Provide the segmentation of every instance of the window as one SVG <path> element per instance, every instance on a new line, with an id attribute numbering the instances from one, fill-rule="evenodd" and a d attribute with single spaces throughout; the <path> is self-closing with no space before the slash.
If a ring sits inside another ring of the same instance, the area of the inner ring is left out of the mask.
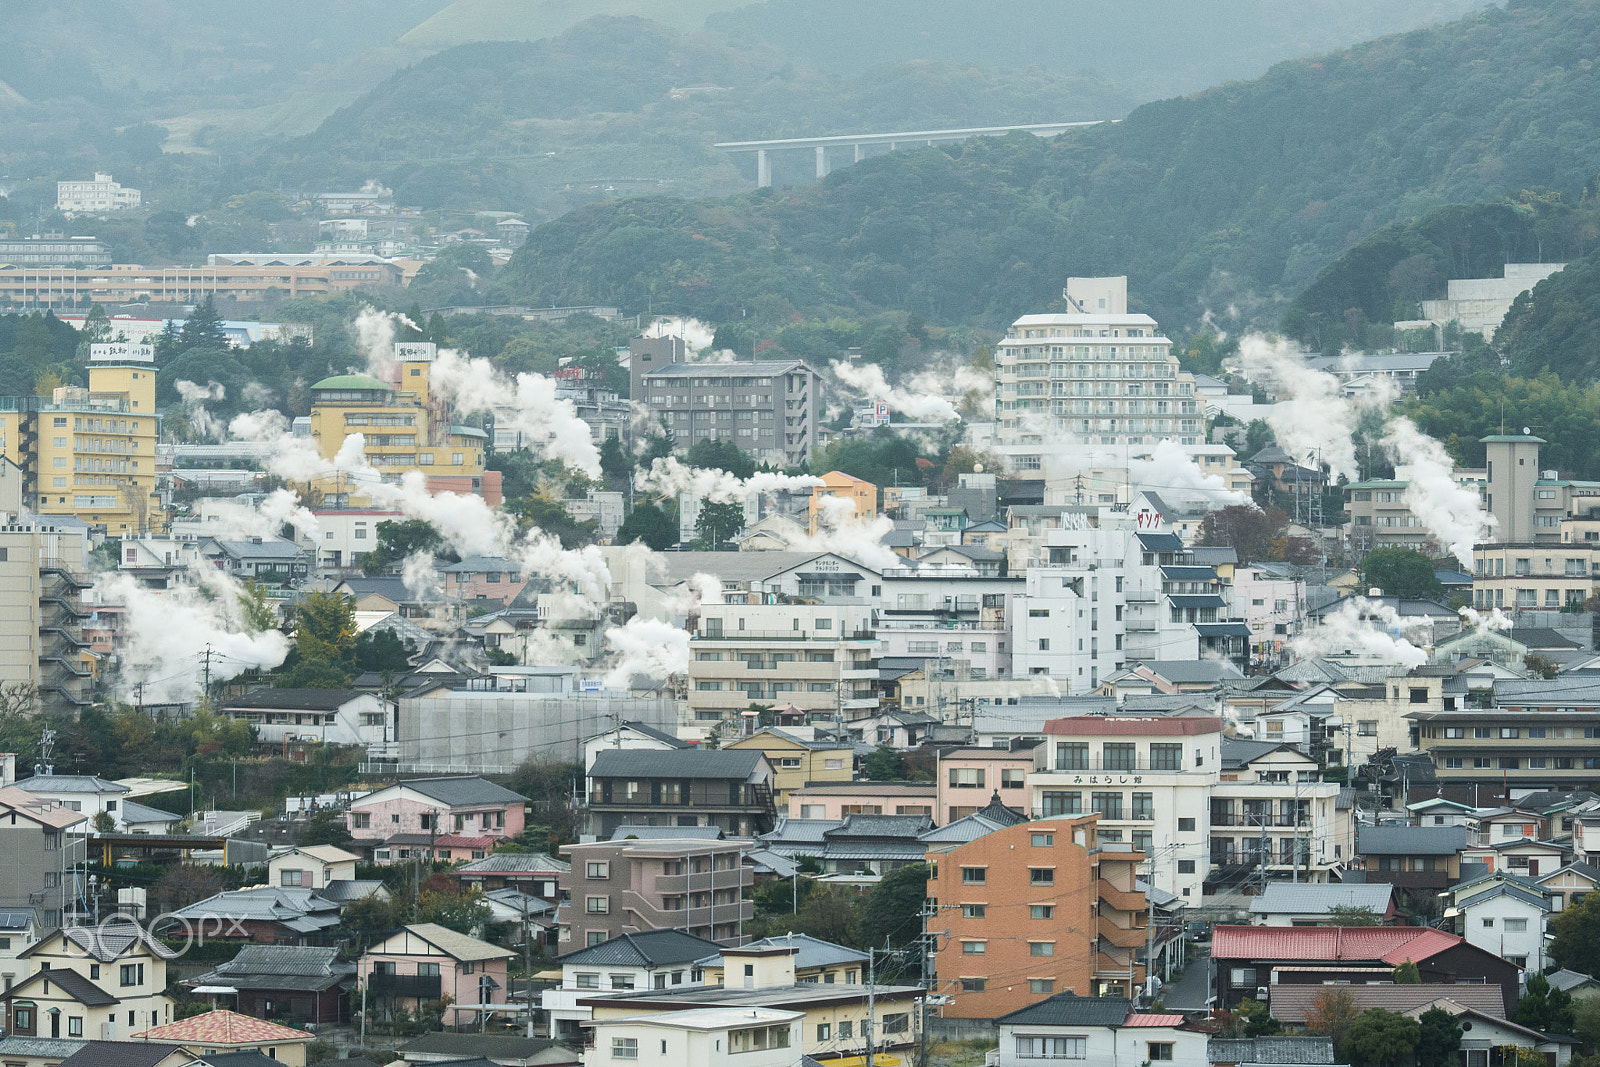
<path id="1" fill-rule="evenodd" d="M 1045 790 L 1042 797 L 1044 816 L 1070 815 L 1083 814 L 1081 792 Z"/>
<path id="2" fill-rule="evenodd" d="M 1147 1061 L 1172 1061 L 1174 1044 L 1170 1042 L 1147 1042 Z"/>
<path id="3" fill-rule="evenodd" d="M 1193 832 L 1196 828 L 1196 819 L 1192 817 L 1180 817 L 1178 820 L 1178 830 L 1181 832 Z"/>
<path id="4" fill-rule="evenodd" d="M 1031 847 L 1049 847 L 1053 846 L 1054 837 L 1053 833 L 1033 833 L 1031 836 Z"/>
<path id="5" fill-rule="evenodd" d="M 1377 728 L 1378 724 L 1376 720 L 1360 720 L 1358 723 L 1358 736 L 1369 736 L 1373 737 L 1377 736 Z"/>
<path id="6" fill-rule="evenodd" d="M 1030 906 L 1030 918 L 1036 920 L 1049 920 L 1053 918 L 1054 905 L 1036 904 Z"/>
<path id="7" fill-rule="evenodd" d="M 1524 918 L 1505 918 L 1503 921 L 1503 929 L 1509 933 L 1525 933 L 1527 930 L 1528 919 Z"/>
<path id="8" fill-rule="evenodd" d="M 1054 942 L 1029 942 L 1029 953 L 1031 957 L 1049 957 L 1054 955 Z"/>
<path id="9" fill-rule="evenodd" d="M 635 988 L 635 979 L 633 975 L 627 974 L 609 974 L 610 988 L 614 990 L 631 990 Z"/>
<path id="10" fill-rule="evenodd" d="M 1485 928 L 1493 928 L 1495 925 L 1495 921 L 1494 917 L 1483 917 L 1480 924 Z"/>
<path id="11" fill-rule="evenodd" d="M 981 885 L 986 883 L 986 867 L 962 867 L 962 883 L 969 885 Z"/>
<path id="12" fill-rule="evenodd" d="M 586 912 L 590 914 L 609 914 L 609 898 L 606 896 L 590 896 L 586 898 Z"/>
<path id="13" fill-rule="evenodd" d="M 597 990 L 600 988 L 599 973 L 579 973 L 575 975 L 576 984 L 576 988 L 586 990 Z"/>
<path id="14" fill-rule="evenodd" d="M 299 887 L 305 885 L 304 877 L 307 872 L 300 870 L 291 870 L 285 869 L 280 871 L 280 885 L 286 887 Z"/>
<path id="15" fill-rule="evenodd" d="M 83 1037 L 83 1018 L 79 1016 L 69 1016 L 67 1032 L 68 1037 Z"/>
<path id="16" fill-rule="evenodd" d="M 1131 819 L 1141 821 L 1153 821 L 1154 817 L 1153 804 L 1153 794 L 1145 792 L 1134 792 L 1131 796 Z"/>
<path id="17" fill-rule="evenodd" d="M 125 964 L 120 967 L 120 984 L 124 987 L 136 986 L 144 983 L 144 964 L 140 964 Z"/>
<path id="18" fill-rule="evenodd" d="M 1150 770 L 1182 770 L 1182 744 L 1154 743 L 1150 745 Z"/>
<path id="19" fill-rule="evenodd" d="M 962 944 L 962 954 L 967 955 L 982 955 L 986 954 L 986 941 L 964 941 Z"/>
<path id="20" fill-rule="evenodd" d="M 1092 810 L 1108 820 L 1119 820 L 1123 819 L 1122 808 L 1122 794 L 1118 792 L 1093 792 L 1092 797 Z"/>
<path id="21" fill-rule="evenodd" d="M 609 875 L 609 866 L 608 862 L 589 862 L 587 865 L 587 877 L 591 879 L 607 879 Z"/>
<path id="22" fill-rule="evenodd" d="M 1024 786 L 1026 772 L 1018 767 L 1013 769 L 1001 769 L 1001 788 L 1019 788 Z"/>
<path id="23" fill-rule="evenodd" d="M 1103 756 L 1102 765 L 1104 770 L 1126 770 L 1130 771 L 1136 769 L 1136 746 L 1131 743 L 1104 743 L 1103 748 Z"/>
<path id="24" fill-rule="evenodd" d="M 962 904 L 962 914 L 964 918 L 983 919 L 986 914 L 986 906 L 982 904 Z"/>
<path id="25" fill-rule="evenodd" d="M 1178 860 L 1178 873 L 1183 874 L 1191 874 L 1195 873 L 1195 860 Z"/>
<path id="26" fill-rule="evenodd" d="M 842 1040 L 847 1040 L 852 1038 L 854 1028 L 852 1020 L 841 1020 L 839 1023 L 839 1038 Z"/>
<path id="27" fill-rule="evenodd" d="M 1016 1054 L 1019 1059 L 1086 1059 L 1086 1037 L 1041 1037 L 1018 1035 L 1016 1039 Z"/>
<path id="28" fill-rule="evenodd" d="M 1088 770 L 1088 743 L 1078 743 L 1057 743 L 1055 770 Z"/>
<path id="29" fill-rule="evenodd" d="M 963 978 L 960 980 L 962 992 L 981 992 L 985 990 L 986 984 L 986 980 L 982 978 Z"/>
<path id="30" fill-rule="evenodd" d="M 951 788 L 983 788 L 985 784 L 985 772 L 983 768 L 965 768 L 951 767 L 949 771 L 949 784 Z"/>
<path id="31" fill-rule="evenodd" d="M 1030 868 L 1030 884 L 1036 886 L 1047 886 L 1054 885 L 1054 868 Z"/>
<path id="32" fill-rule="evenodd" d="M 613 1059 L 638 1060 L 638 1038 L 631 1038 L 613 1037 L 612 1042 L 611 1055 Z"/>
<path id="33" fill-rule="evenodd" d="M 818 1042 L 826 1042 L 832 1040 L 832 1031 L 831 1024 L 827 1023 L 818 1023 L 816 1029 Z"/>
<path id="34" fill-rule="evenodd" d="M 1029 991 L 1033 994 L 1049 994 L 1054 992 L 1054 979 L 1029 979 Z"/>

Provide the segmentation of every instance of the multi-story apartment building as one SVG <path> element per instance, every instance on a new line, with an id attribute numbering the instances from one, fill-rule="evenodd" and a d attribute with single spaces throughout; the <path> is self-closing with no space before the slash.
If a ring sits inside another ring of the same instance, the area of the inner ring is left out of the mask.
<path id="1" fill-rule="evenodd" d="M 982 809 L 996 796 L 1006 806 L 1017 811 L 1029 811 L 1030 805 L 1026 779 L 1034 764 L 1033 746 L 1019 744 L 1015 747 L 1001 748 L 966 747 L 940 750 L 936 757 L 935 780 L 937 786 L 936 817 L 940 825 L 946 825 Z"/>
<path id="2" fill-rule="evenodd" d="M 814 486 L 809 505 L 809 529 L 815 535 L 821 527 L 835 525 L 838 517 L 829 512 L 824 504 L 824 499 L 847 501 L 849 506 L 848 514 L 861 522 L 878 515 L 878 487 L 872 483 L 835 469 L 821 476 L 821 484 Z"/>
<path id="3" fill-rule="evenodd" d="M 743 897 L 753 882 L 753 868 L 744 864 L 740 842 L 666 838 L 647 840 L 602 841 L 564 846 L 561 851 L 571 862 L 570 870 L 557 876 L 565 901 L 558 911 L 559 942 L 564 951 L 597 944 L 617 936 L 653 930 L 677 930 L 724 945 L 743 944 L 743 923 L 753 917 L 753 904 Z"/>
<path id="4" fill-rule="evenodd" d="M 807 462 L 816 443 L 820 398 L 818 373 L 803 361 L 729 363 L 665 363 L 640 374 L 633 400 L 646 405 L 653 421 L 671 431 L 680 447 L 687 448 L 700 440 L 729 440 L 758 461 L 790 466 Z"/>
<path id="5" fill-rule="evenodd" d="M 1489 609 L 1558 611 L 1580 605 L 1591 596 L 1600 577 L 1600 541 L 1585 540 L 1568 542 L 1551 541 L 1494 542 L 1476 545 L 1474 549 L 1473 599 L 1475 608 Z"/>
<path id="6" fill-rule="evenodd" d="M 31 911 L 35 931 L 59 928 L 77 895 L 72 873 L 87 862 L 86 823 L 91 817 L 54 799 L 40 796 L 11 785 L 0 790 L 0 840 L 9 859 L 0 873 L 0 907 Z M 4 954 L 6 964 L 25 946 L 20 944 Z M 7 975 L 9 979 L 25 977 L 27 970 Z"/>
<path id="7" fill-rule="evenodd" d="M 590 833 L 606 838 L 622 825 L 673 826 L 717 826 L 730 836 L 749 837 L 771 829 L 776 819 L 773 767 L 762 752 L 754 750 L 681 749 L 664 751 L 614 749 L 598 752 L 588 771 Z"/>
<path id="8" fill-rule="evenodd" d="M 775 800 L 777 810 L 787 810 L 791 793 L 812 783 L 850 782 L 854 771 L 854 742 L 847 733 L 840 739 L 811 727 L 768 728 L 758 730 L 750 736 L 723 744 L 725 750 L 751 750 L 763 753 L 773 768 Z"/>
<path id="9" fill-rule="evenodd" d="M 941 1011 L 947 1017 L 992 1019 L 1061 991 L 1089 996 L 1129 996 L 1129 983 L 1142 984 L 1145 976 L 1143 953 L 1149 938 L 1146 895 L 1134 885 L 1146 855 L 1122 842 L 1101 838 L 1098 815 L 1035 819 L 995 831 L 944 851 L 928 853 L 932 869 L 927 892 L 938 919 L 928 925 L 938 931 L 933 992 L 950 998 Z"/>
<path id="10" fill-rule="evenodd" d="M 1043 444 L 1046 438 L 1069 434 L 1096 445 L 1139 446 L 1169 437 L 1185 445 L 1200 444 L 1204 425 L 1203 404 L 1195 394 L 1193 376 L 1180 370 L 1170 343 L 1151 316 L 1127 313 L 1127 278 L 1069 278 L 1063 295 L 1072 309 L 1069 313 L 1027 315 L 1015 321 L 995 350 L 995 417 L 1001 441 L 1007 444 L 1013 469 L 1022 471 L 1043 469 Z"/>
<path id="11" fill-rule="evenodd" d="M 1232 598 L 1233 614 L 1241 618 L 1250 631 L 1249 647 L 1252 660 L 1263 663 L 1275 663 L 1284 655 L 1288 643 L 1301 632 L 1306 606 L 1305 579 L 1276 573 L 1274 569 L 1257 565 L 1235 569 L 1232 578 Z"/>
<path id="12" fill-rule="evenodd" d="M 688 714 L 697 725 L 736 719 L 754 704 L 797 707 L 811 723 L 871 717 L 878 707 L 876 636 L 872 628 L 871 611 L 866 605 L 774 603 L 707 605 L 690 641 L 691 655 L 688 676 Z"/>
<path id="13" fill-rule="evenodd" d="M 84 538 L 82 528 L 59 529 L 42 520 L 0 526 L 0 591 L 7 609 L 0 613 L 0 681 L 36 687 L 40 711 L 75 715 L 78 709 L 91 703 L 92 662 L 80 624 L 89 614 L 82 606 L 81 593 L 91 585 L 84 569 Z"/>
<path id="14" fill-rule="evenodd" d="M 1049 720 L 1043 727 L 1044 743 L 1035 748 L 1034 769 L 1027 779 L 1032 813 L 1037 817 L 1097 813 L 1101 818 L 1096 837 L 1103 843 L 1126 841 L 1138 851 L 1151 854 L 1154 885 L 1194 902 L 1200 901 L 1207 871 L 1208 810 L 1211 793 L 1219 781 L 1222 720 L 1206 717 L 1143 717 L 1127 715 L 1087 715 Z"/>
<path id="15" fill-rule="evenodd" d="M 479 428 L 453 424 L 450 404 L 430 391 L 430 373 L 436 347 L 430 343 L 396 344 L 395 381 L 383 381 L 356 373 L 325 378 L 311 385 L 310 436 L 330 464 L 350 434 L 364 434 L 366 461 L 379 471 L 386 483 L 397 483 L 405 472 L 418 469 L 428 476 L 430 489 L 476 492 L 491 504 L 500 503 L 500 474 L 484 471 L 486 432 Z M 325 501 L 343 506 L 364 496 L 360 486 L 342 477 L 329 477 L 322 486 Z"/>
<path id="16" fill-rule="evenodd" d="M 69 215 L 92 212 L 124 210 L 139 207 L 142 199 L 141 191 L 133 188 L 126 188 L 113 180 L 113 175 L 96 171 L 91 181 L 58 181 L 57 211 Z"/>
<path id="17" fill-rule="evenodd" d="M 0 263 L 21 266 L 90 267 L 109 267 L 112 261 L 109 246 L 96 238 L 79 236 L 67 237 L 59 232 L 22 238 L 0 238 Z"/>
<path id="18" fill-rule="evenodd" d="M 86 300 L 106 305 L 139 302 L 197 303 L 208 297 L 251 301 L 278 295 L 290 298 L 320 296 L 343 291 L 401 285 L 402 269 L 388 260 L 372 256 L 346 256 L 333 258 L 272 256 L 259 263 L 240 262 L 191 267 L 147 267 L 135 264 L 114 264 L 105 268 L 28 267 L 0 272 L 0 303 L 25 308 L 81 307 Z"/>
<path id="19" fill-rule="evenodd" d="M 1515 788 L 1566 790 L 1594 780 L 1600 764 L 1600 685 L 1590 678 L 1564 677 L 1549 681 L 1508 680 L 1495 682 L 1492 708 L 1463 707 L 1421 710 L 1411 713 L 1418 726 L 1420 748 L 1432 758 L 1441 784 L 1465 786 L 1490 778 Z"/>
<path id="20" fill-rule="evenodd" d="M 165 514 L 156 491 L 156 446 L 160 421 L 155 411 L 156 377 L 153 347 L 116 344 L 95 347 L 90 357 L 89 387 L 58 386 L 49 398 L 0 398 L 0 453 L 22 469 L 24 502 L 42 516 L 71 515 L 114 535 L 145 533 L 165 529 Z"/>
<path id="21" fill-rule="evenodd" d="M 1213 888 L 1277 880 L 1327 883 L 1330 873 L 1346 864 L 1353 845 L 1336 805 L 1340 784 L 1320 781 L 1318 762 L 1291 746 L 1268 742 L 1223 740 L 1221 751 L 1222 766 L 1217 785 L 1211 790 L 1209 846 Z"/>

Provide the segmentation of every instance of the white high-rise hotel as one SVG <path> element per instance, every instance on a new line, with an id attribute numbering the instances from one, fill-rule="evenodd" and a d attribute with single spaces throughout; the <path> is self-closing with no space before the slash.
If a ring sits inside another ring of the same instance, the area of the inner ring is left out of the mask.
<path id="1" fill-rule="evenodd" d="M 1202 444 L 1204 407 L 1195 394 L 1193 376 L 1181 371 L 1170 341 L 1151 316 L 1127 313 L 1127 277 L 1069 278 L 1064 295 L 1072 309 L 1068 313 L 1025 315 L 1014 322 L 995 354 L 997 440 L 1008 447 L 1015 470 L 1038 469 L 1042 457 L 1028 454 L 1025 446 L 1069 435 L 1086 444 L 1117 446 L 1150 446 L 1167 437 L 1183 445 Z"/>

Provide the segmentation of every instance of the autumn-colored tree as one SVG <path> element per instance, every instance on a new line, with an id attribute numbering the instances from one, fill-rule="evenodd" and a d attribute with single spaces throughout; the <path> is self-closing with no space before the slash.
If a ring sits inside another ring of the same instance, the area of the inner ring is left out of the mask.
<path id="1" fill-rule="evenodd" d="M 332 663 L 350 660 L 354 654 L 357 635 L 351 602 L 334 591 L 312 591 L 306 595 L 296 609 L 295 646 L 302 660 L 315 663 Z"/>
<path id="2" fill-rule="evenodd" d="M 1268 560 L 1281 560 L 1289 545 L 1287 516 L 1281 509 L 1271 508 L 1265 510 L 1250 504 L 1228 506 L 1208 513 L 1202 521 L 1196 543 L 1205 546 L 1230 546 L 1235 548 L 1241 563 Z"/>
<path id="3" fill-rule="evenodd" d="M 1395 985 L 1423 984 L 1417 964 L 1413 961 L 1408 959 L 1393 969 L 1392 976 Z"/>
<path id="4" fill-rule="evenodd" d="M 1359 1014 L 1352 995 L 1342 987 L 1328 986 L 1319 992 L 1306 1016 L 1306 1028 L 1312 1033 L 1332 1037 L 1337 1050 L 1347 1028 L 1353 1023 Z"/>

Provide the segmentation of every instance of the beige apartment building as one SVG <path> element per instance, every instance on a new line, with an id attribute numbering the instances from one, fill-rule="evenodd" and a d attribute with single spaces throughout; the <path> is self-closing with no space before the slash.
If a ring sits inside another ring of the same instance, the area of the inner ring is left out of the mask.
<path id="1" fill-rule="evenodd" d="M 1553 681 L 1505 681 L 1496 683 L 1492 708 L 1459 707 L 1441 710 L 1420 710 L 1411 714 L 1418 726 L 1419 747 L 1433 759 L 1441 784 L 1468 785 L 1486 780 L 1512 787 L 1537 790 L 1569 790 L 1594 779 L 1600 767 L 1600 687 L 1587 678 L 1559 678 Z"/>
<path id="2" fill-rule="evenodd" d="M 753 884 L 753 869 L 742 862 L 741 842 L 661 838 L 595 842 L 563 846 L 562 852 L 571 862 L 570 870 L 557 875 L 559 891 L 566 899 L 556 915 L 562 952 L 606 941 L 620 934 L 674 928 L 725 945 L 743 944 L 743 923 L 753 917 L 753 904 L 745 899 L 745 890 Z"/>
<path id="3" fill-rule="evenodd" d="M 1475 608 L 1486 610 L 1493 608 L 1556 611 L 1583 603 L 1591 595 L 1600 576 L 1600 541 L 1498 543 L 1479 544 L 1474 549 L 1473 599 Z"/>
<path id="4" fill-rule="evenodd" d="M 37 687 L 40 711 L 72 714 L 90 703 L 93 659 L 79 627 L 84 616 L 80 593 L 91 585 L 84 568 L 84 537 L 80 528 L 57 529 L 46 520 L 21 524 L 13 518 L 0 529 L 0 599 L 7 607 L 0 615 L 0 683 L 23 683 Z"/>
<path id="5" fill-rule="evenodd" d="M 736 720 L 753 705 L 798 708 L 811 723 L 868 718 L 878 710 L 876 635 L 871 626 L 871 612 L 865 605 L 707 605 L 692 638 L 688 682 L 688 714 L 694 725 L 706 728 L 723 721 Z"/>
<path id="6" fill-rule="evenodd" d="M 57 211 L 70 216 L 81 213 L 118 211 L 139 207 L 142 201 L 141 190 L 123 186 L 114 180 L 110 173 L 96 172 L 92 180 L 68 180 L 58 181 Z"/>

